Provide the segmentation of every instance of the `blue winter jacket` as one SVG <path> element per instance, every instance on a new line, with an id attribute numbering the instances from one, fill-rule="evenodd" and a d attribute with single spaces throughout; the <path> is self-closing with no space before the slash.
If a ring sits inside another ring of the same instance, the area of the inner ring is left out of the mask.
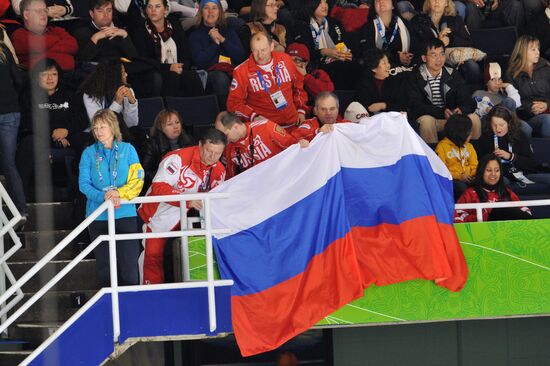
<path id="1" fill-rule="evenodd" d="M 141 165 L 136 151 L 132 145 L 128 143 L 115 141 L 111 149 L 106 149 L 102 143 L 97 142 L 85 149 L 80 160 L 79 171 L 79 189 L 87 197 L 86 216 L 94 212 L 104 201 L 104 194 L 110 189 L 115 188 L 119 191 L 121 199 L 129 200 L 138 196 L 143 186 L 144 180 L 144 171 Z M 128 204 L 115 209 L 115 218 L 136 217 L 136 205 Z M 102 221 L 107 221 L 107 212 L 105 212 L 96 219 Z"/>

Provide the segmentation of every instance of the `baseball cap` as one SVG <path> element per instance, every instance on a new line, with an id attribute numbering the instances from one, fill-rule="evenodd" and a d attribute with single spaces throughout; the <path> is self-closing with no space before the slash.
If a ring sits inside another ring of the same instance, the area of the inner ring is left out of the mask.
<path id="1" fill-rule="evenodd" d="M 298 57 L 308 62 L 310 61 L 310 54 L 308 49 L 304 44 L 298 43 L 293 43 L 289 45 L 288 45 L 286 49 L 286 51 L 289 55 Z"/>

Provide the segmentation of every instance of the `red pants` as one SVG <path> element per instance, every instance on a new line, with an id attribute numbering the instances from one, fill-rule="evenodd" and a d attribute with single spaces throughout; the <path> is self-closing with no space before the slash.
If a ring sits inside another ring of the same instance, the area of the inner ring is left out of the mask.
<path id="1" fill-rule="evenodd" d="M 164 272 L 164 249 L 168 238 L 153 238 L 151 239 L 146 239 L 143 272 L 143 280 L 144 284 L 153 284 L 164 283 L 165 279 Z M 179 222 L 171 231 L 179 230 L 180 227 Z M 152 232 L 148 226 L 146 233 Z"/>

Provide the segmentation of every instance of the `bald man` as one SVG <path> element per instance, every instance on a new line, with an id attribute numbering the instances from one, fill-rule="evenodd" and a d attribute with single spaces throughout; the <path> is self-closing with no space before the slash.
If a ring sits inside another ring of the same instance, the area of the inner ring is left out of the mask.
<path id="1" fill-rule="evenodd" d="M 303 88 L 303 77 L 297 69 L 290 56 L 282 52 L 273 52 L 274 46 L 273 42 L 269 35 L 260 32 L 253 35 L 251 39 L 251 54 L 249 58 L 235 69 L 227 103 L 227 110 L 234 113 L 243 121 L 252 121 L 258 118 L 268 119 L 284 127 L 302 123 L 305 119 L 307 95 Z"/>

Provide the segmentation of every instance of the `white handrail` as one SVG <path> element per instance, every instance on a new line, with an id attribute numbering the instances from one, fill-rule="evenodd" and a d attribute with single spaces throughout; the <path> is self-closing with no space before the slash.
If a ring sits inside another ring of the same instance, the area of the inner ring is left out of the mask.
<path id="1" fill-rule="evenodd" d="M 102 242 L 106 240 L 109 242 L 109 252 L 113 319 L 114 343 L 117 343 L 120 332 L 120 320 L 118 301 L 118 284 L 116 260 L 116 240 L 123 240 L 151 238 L 187 237 L 193 235 L 206 235 L 208 286 L 209 316 L 210 329 L 213 333 L 216 329 L 215 296 L 214 290 L 215 284 L 213 277 L 213 255 L 211 235 L 229 233 L 228 229 L 212 229 L 210 221 L 210 200 L 230 197 L 228 193 L 195 193 L 189 194 L 162 196 L 138 197 L 130 201 L 121 200 L 121 204 L 132 204 L 162 202 L 179 202 L 181 207 L 185 207 L 185 201 L 202 200 L 205 204 L 205 214 L 208 218 L 207 224 L 204 229 L 186 229 L 175 231 L 154 233 L 116 234 L 114 208 L 111 201 L 104 202 L 89 216 L 18 280 L 0 296 L 0 303 L 4 302 L 16 292 L 21 291 L 21 287 L 25 284 L 41 269 L 60 252 L 93 221 L 107 210 L 108 214 L 108 234 L 99 236 L 51 279 L 43 287 L 21 306 L 7 319 L 0 324 L 0 333 L 5 330 L 72 269 L 98 246 Z M 180 219 L 186 218 L 186 210 L 182 209 Z"/>
<path id="2" fill-rule="evenodd" d="M 470 209 L 476 209 L 476 218 L 478 222 L 482 222 L 482 210 L 488 208 L 505 208 L 509 207 L 540 206 L 550 206 L 550 199 L 544 199 L 542 200 L 536 200 L 514 201 L 489 202 L 479 203 L 470 203 L 456 204 L 454 210 L 463 209 L 463 210 Z"/>
<path id="3" fill-rule="evenodd" d="M 6 262 L 18 250 L 22 247 L 21 241 L 13 229 L 15 225 L 21 221 L 22 217 L 9 195 L 1 183 L 0 186 L 0 207 L 3 207 L 4 202 L 13 216 L 11 220 L 8 219 L 3 210 L 0 210 L 0 294 L 6 291 L 6 278 L 11 285 L 15 284 L 16 280 Z M 6 301 L 0 301 L 0 320 L 4 322 L 7 318 L 7 314 L 24 296 L 22 290 L 20 289 L 15 293 L 15 297 L 8 302 Z M 13 242 L 13 245 L 6 253 L 4 245 L 4 234 L 9 234 Z M 7 330 L 0 332 L 7 334 Z"/>

